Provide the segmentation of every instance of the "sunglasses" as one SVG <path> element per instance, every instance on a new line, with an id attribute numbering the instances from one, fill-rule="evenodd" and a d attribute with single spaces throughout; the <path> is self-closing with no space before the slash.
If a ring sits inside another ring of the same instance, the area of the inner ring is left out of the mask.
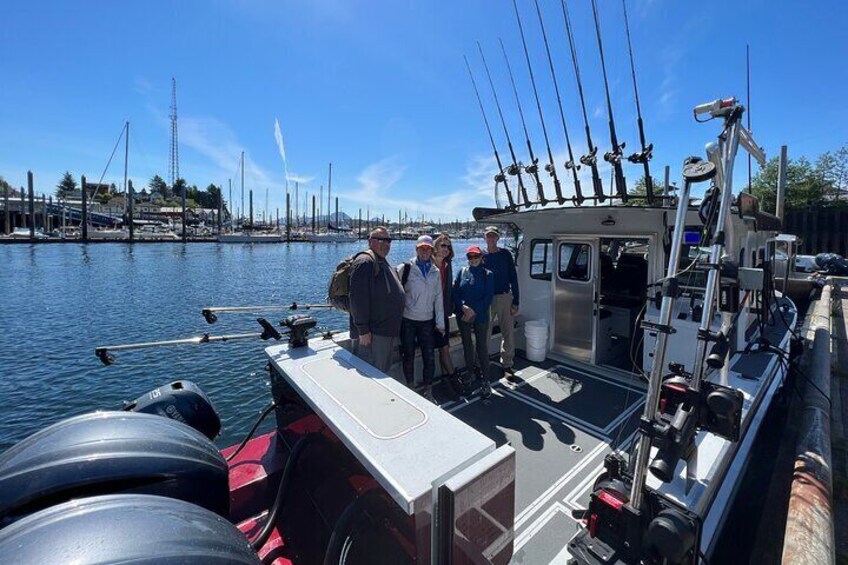
<path id="1" fill-rule="evenodd" d="M 451 245 L 447 244 L 440 244 L 440 246 L 438 247 L 443 248 L 450 249 L 452 248 Z"/>
<path id="2" fill-rule="evenodd" d="M 391 243 L 392 242 L 392 238 L 376 237 L 372 237 L 371 239 L 376 241 L 383 242 Z"/>
<path id="3" fill-rule="evenodd" d="M 482 256 L 483 255 L 473 254 L 469 254 L 468 256 L 467 254 L 467 259 L 472 260 L 480 259 Z"/>

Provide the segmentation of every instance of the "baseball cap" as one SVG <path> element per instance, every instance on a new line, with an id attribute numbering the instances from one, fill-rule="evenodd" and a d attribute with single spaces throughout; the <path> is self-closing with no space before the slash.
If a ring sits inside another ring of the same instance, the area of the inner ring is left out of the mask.
<path id="1" fill-rule="evenodd" d="M 500 231 L 498 227 L 494 226 L 489 226 L 485 228 L 484 233 L 485 234 L 493 233 L 498 235 L 499 237 L 500 235 Z"/>
<path id="2" fill-rule="evenodd" d="M 470 245 L 466 250 L 466 255 L 471 254 L 473 254 L 482 255 L 482 251 L 480 247 L 476 245 Z"/>
<path id="3" fill-rule="evenodd" d="M 417 240 L 416 247 L 426 246 L 433 247 L 433 240 L 431 236 L 425 235 L 421 235 Z"/>

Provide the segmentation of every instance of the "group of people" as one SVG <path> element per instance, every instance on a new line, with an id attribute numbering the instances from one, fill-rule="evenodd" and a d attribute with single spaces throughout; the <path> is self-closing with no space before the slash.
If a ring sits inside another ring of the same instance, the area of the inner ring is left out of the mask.
<path id="1" fill-rule="evenodd" d="M 453 261 L 455 255 L 452 242 L 445 233 L 434 238 L 425 235 L 417 239 L 415 256 L 395 268 L 386 260 L 391 248 L 392 238 L 384 227 L 375 228 L 369 235 L 367 251 L 358 254 L 351 263 L 349 289 L 350 333 L 355 353 L 383 372 L 388 372 L 399 339 L 403 373 L 407 386 L 414 387 L 414 363 L 416 348 L 421 350 L 423 370 L 421 394 L 432 400 L 432 385 L 435 373 L 435 353 L 437 349 L 443 375 L 466 389 L 475 375 L 483 381 L 483 395 L 490 395 L 488 346 L 494 317 L 499 321 L 502 340 L 500 355 L 504 373 L 513 373 L 514 349 L 514 319 L 519 307 L 518 281 L 513 257 L 509 250 L 497 247 L 501 233 L 497 227 L 491 226 L 485 229 L 486 251 L 474 244 L 465 249 L 467 263 L 454 274 Z M 458 379 L 450 356 L 449 337 L 449 315 L 455 313 L 462 341 L 467 372 L 464 380 Z"/>

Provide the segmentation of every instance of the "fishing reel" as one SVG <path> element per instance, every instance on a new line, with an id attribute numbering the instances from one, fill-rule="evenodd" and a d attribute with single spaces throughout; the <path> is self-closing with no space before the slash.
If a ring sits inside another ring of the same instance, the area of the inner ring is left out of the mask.
<path id="1" fill-rule="evenodd" d="M 523 167 L 526 173 L 533 175 L 535 175 L 538 171 L 538 158 L 534 159 L 531 165 L 524 165 Z"/>
<path id="2" fill-rule="evenodd" d="M 648 162 L 652 157 L 653 148 L 653 144 L 650 144 L 641 151 L 634 153 L 627 157 L 628 161 L 634 164 L 640 164 Z M 622 146 L 623 149 L 623 143 Z"/>
<path id="3" fill-rule="evenodd" d="M 594 166 L 597 162 L 597 156 L 596 156 L 598 148 L 594 147 L 590 153 L 584 155 L 579 158 L 580 163 L 586 166 Z"/>
<path id="4" fill-rule="evenodd" d="M 508 174 L 512 176 L 516 176 L 520 174 L 522 168 L 524 168 L 523 163 L 519 162 L 518 163 L 514 163 L 510 165 L 506 168 Z"/>
<path id="5" fill-rule="evenodd" d="M 567 170 L 576 169 L 576 170 L 580 170 L 580 165 L 575 165 L 574 161 L 572 160 L 568 160 L 570 161 L 566 161 L 564 165 Z M 581 161 L 582 163 L 582 159 L 581 157 Z"/>
<path id="6" fill-rule="evenodd" d="M 626 142 L 622 142 L 621 144 L 616 147 L 612 150 L 604 154 L 604 160 L 609 163 L 614 164 L 620 163 L 623 156 L 623 149 L 625 148 Z"/>

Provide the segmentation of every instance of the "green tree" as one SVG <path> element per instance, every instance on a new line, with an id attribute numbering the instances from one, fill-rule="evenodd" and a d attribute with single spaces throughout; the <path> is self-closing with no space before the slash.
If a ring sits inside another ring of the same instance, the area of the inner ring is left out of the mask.
<path id="1" fill-rule="evenodd" d="M 814 167 L 814 172 L 823 184 L 823 197 L 832 206 L 843 206 L 846 204 L 842 202 L 843 193 L 848 183 L 848 145 L 845 145 L 838 150 L 834 152 L 828 151 L 819 156 Z"/>
<path id="2" fill-rule="evenodd" d="M 646 178 L 642 175 L 628 192 L 628 202 L 624 204 L 630 206 L 643 204 L 647 198 Z M 663 191 L 664 183 L 652 176 L 654 191 L 654 196 L 660 196 Z"/>
<path id="3" fill-rule="evenodd" d="M 186 191 L 186 196 L 188 199 L 188 186 L 186 181 L 181 178 L 177 178 L 172 187 L 172 197 L 176 199 L 181 201 L 182 196 L 182 192 L 185 187 Z"/>
<path id="4" fill-rule="evenodd" d="M 59 198 L 64 198 L 68 194 L 72 192 L 77 189 L 77 185 L 76 181 L 73 176 L 69 171 L 66 171 L 57 187 L 55 195 Z"/>
<path id="5" fill-rule="evenodd" d="M 151 193 L 158 192 L 162 197 L 166 199 L 170 196 L 169 192 L 168 187 L 165 181 L 157 173 L 151 180 L 148 184 L 148 186 L 150 189 Z"/>
<path id="6" fill-rule="evenodd" d="M 828 201 L 826 197 L 831 191 L 825 175 L 814 167 L 807 158 L 803 156 L 795 160 L 789 159 L 787 163 L 785 206 L 786 210 L 797 209 L 802 209 L 827 205 Z M 779 157 L 774 157 L 758 172 L 752 181 L 752 193 L 760 200 L 760 206 L 763 211 L 774 213 L 776 206 L 776 197 L 779 168 Z"/>
<path id="7" fill-rule="evenodd" d="M 203 207 L 217 209 L 221 198 L 222 198 L 222 188 L 214 184 L 209 184 L 205 191 L 206 199 L 204 203 L 203 202 Z"/>

